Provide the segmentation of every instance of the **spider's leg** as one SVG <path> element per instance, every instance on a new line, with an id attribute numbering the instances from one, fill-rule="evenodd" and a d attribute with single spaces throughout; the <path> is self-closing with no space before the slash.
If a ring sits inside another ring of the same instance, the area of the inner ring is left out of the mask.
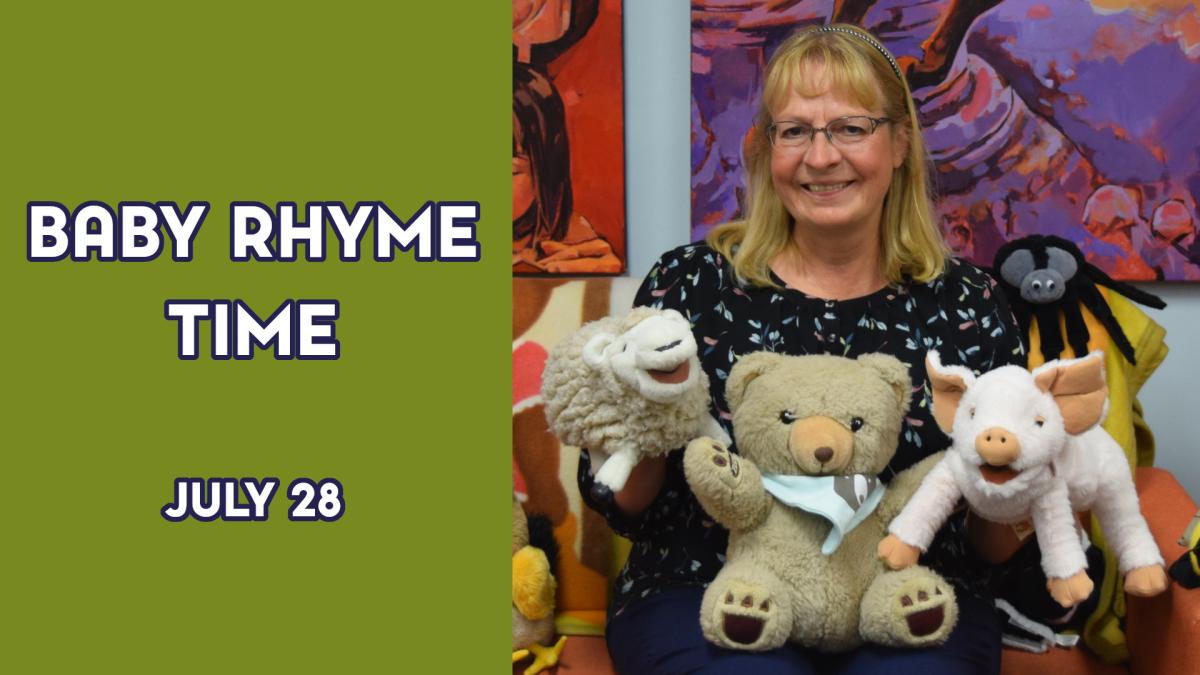
<path id="1" fill-rule="evenodd" d="M 1088 354 L 1088 343 L 1090 339 L 1090 332 L 1084 320 L 1081 310 L 1081 300 L 1075 288 L 1069 285 L 1060 303 L 1062 307 L 1067 337 L 1068 342 L 1076 358 L 1080 358 Z"/>
<path id="2" fill-rule="evenodd" d="M 1059 358 L 1064 347 L 1058 319 L 1058 303 L 1050 305 L 1035 305 L 1034 311 L 1037 321 L 1041 343 L 1041 352 L 1047 361 Z"/>
<path id="3" fill-rule="evenodd" d="M 1093 286 L 1087 285 L 1079 289 L 1080 302 L 1089 309 L 1099 322 L 1104 326 L 1112 341 L 1129 362 L 1136 365 L 1134 350 L 1101 293 Z"/>
<path id="4" fill-rule="evenodd" d="M 1157 309 L 1165 309 L 1166 303 L 1160 298 L 1152 294 L 1142 291 L 1131 284 L 1114 280 L 1099 268 L 1088 264 L 1085 273 L 1097 284 L 1105 286 L 1140 304 Z"/>

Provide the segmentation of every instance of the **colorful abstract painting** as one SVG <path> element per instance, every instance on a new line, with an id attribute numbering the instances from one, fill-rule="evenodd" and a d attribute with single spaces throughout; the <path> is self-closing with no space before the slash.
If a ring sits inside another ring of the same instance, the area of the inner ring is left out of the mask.
<path id="1" fill-rule="evenodd" d="M 1123 280 L 1200 280 L 1200 241 L 1196 236 L 1200 180 L 1200 6 L 1176 0 L 834 0 L 790 2 L 763 0 L 695 0 L 692 4 L 692 174 L 693 240 L 740 213 L 742 146 L 757 107 L 762 69 L 778 44 L 800 26 L 841 21 L 862 25 L 877 35 L 899 59 L 909 79 L 936 170 L 937 213 L 943 233 L 956 254 L 987 267 L 1003 242 L 1034 233 L 1059 235 L 1075 242 L 1094 265 Z"/>
<path id="2" fill-rule="evenodd" d="M 625 229 L 622 21 L 620 0 L 513 0 L 513 274 L 618 274 L 624 271 L 626 258 Z"/>

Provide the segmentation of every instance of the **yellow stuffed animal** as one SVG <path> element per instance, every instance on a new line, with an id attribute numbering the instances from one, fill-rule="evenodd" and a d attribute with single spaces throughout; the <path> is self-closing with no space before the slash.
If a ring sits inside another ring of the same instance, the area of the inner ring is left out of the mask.
<path id="1" fill-rule="evenodd" d="M 542 549 L 531 545 L 527 518 L 514 493 L 512 504 L 512 624 L 513 664 L 527 657 L 532 653 L 535 657 L 534 662 L 524 671 L 525 675 L 534 675 L 546 668 L 555 666 L 566 639 L 564 635 L 552 648 L 544 645 L 552 639 L 554 632 L 554 608 L 556 584 L 547 555 Z"/>

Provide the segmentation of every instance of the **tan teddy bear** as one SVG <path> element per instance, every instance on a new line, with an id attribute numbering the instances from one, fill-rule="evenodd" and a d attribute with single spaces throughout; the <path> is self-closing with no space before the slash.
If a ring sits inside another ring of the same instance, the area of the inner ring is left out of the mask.
<path id="1" fill-rule="evenodd" d="M 877 478 L 894 454 L 912 389 L 906 365 L 891 356 L 872 354 L 853 359 L 826 355 L 790 356 L 761 352 L 742 357 L 731 371 L 725 388 L 740 457 L 709 437 L 690 442 L 683 460 L 687 479 L 703 508 L 730 531 L 726 564 L 704 594 L 700 620 L 706 639 L 725 648 L 760 651 L 779 647 L 789 640 L 822 651 L 845 651 L 866 641 L 895 646 L 924 646 L 945 641 L 958 617 L 953 587 L 934 571 L 918 565 L 899 572 L 887 570 L 876 557 L 876 549 L 891 521 L 941 454 L 935 455 L 897 476 L 886 488 Z"/>

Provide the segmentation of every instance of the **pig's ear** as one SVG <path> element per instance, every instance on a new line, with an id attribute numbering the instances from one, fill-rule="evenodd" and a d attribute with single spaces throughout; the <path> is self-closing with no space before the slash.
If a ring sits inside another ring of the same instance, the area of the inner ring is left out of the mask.
<path id="1" fill-rule="evenodd" d="M 1107 388 L 1103 365 L 1103 352 L 1096 351 L 1081 359 L 1052 361 L 1032 371 L 1037 388 L 1053 395 L 1063 417 L 1065 430 L 1070 434 L 1079 434 L 1100 422 L 1106 412 L 1107 398 Z"/>
<path id="2" fill-rule="evenodd" d="M 952 432 L 955 414 L 966 390 L 974 381 L 974 376 L 968 369 L 957 366 L 942 366 L 937 350 L 931 350 L 926 357 L 926 369 L 931 389 L 932 397 L 933 416 L 939 427 L 948 435 Z"/>

